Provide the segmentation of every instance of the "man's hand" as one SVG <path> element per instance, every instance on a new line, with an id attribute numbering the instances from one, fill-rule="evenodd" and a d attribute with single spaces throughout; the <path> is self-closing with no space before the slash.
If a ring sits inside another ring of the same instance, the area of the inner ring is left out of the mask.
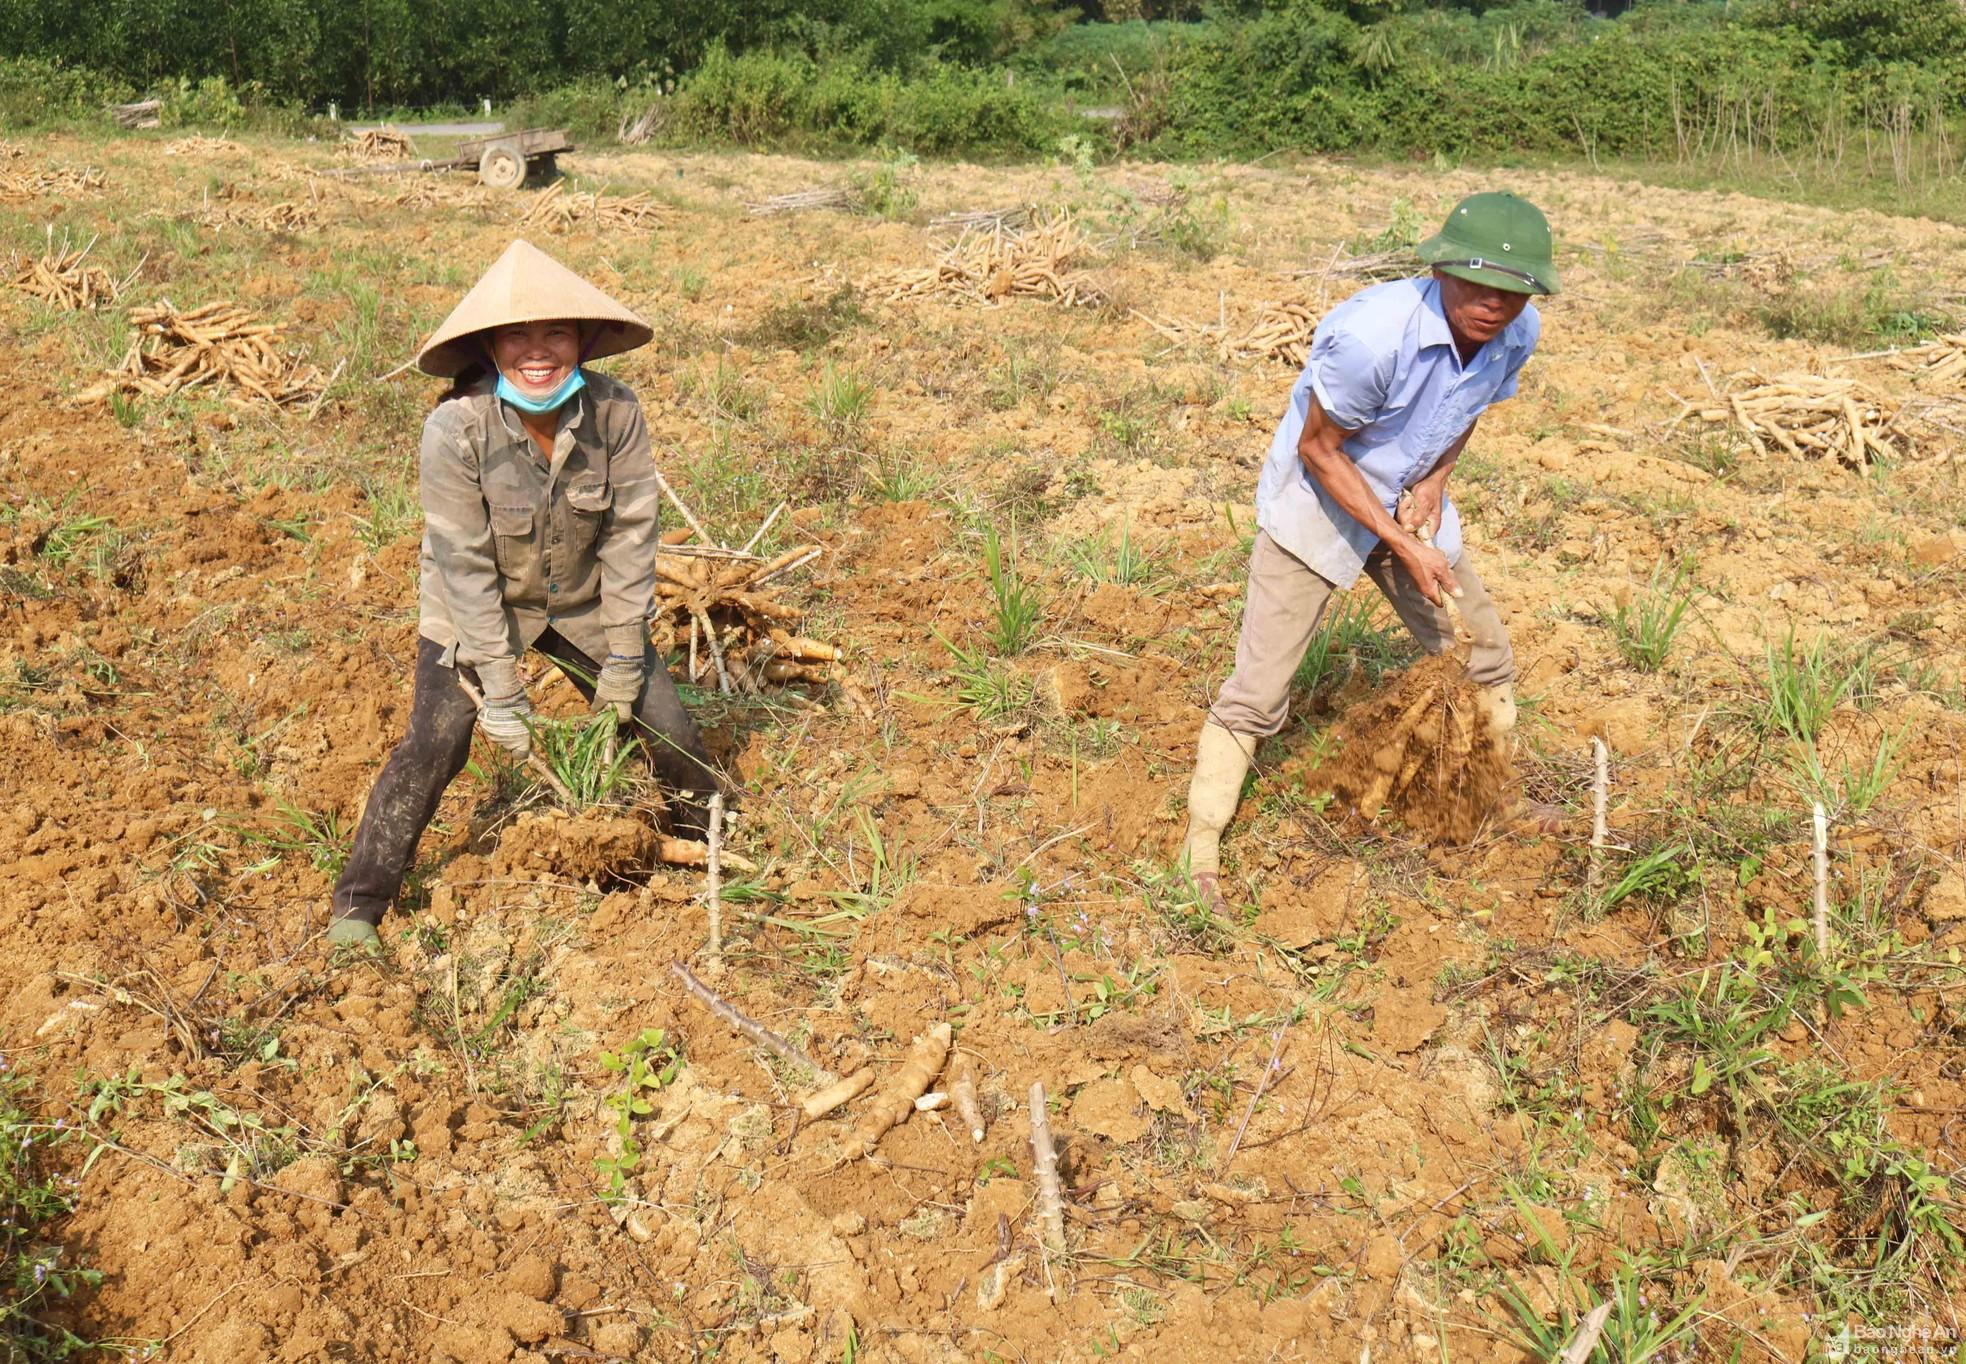
<path id="1" fill-rule="evenodd" d="M 1458 597 L 1462 593 L 1452 573 L 1448 559 L 1441 551 L 1408 534 L 1387 542 L 1389 547 L 1427 600 L 1438 607 L 1443 604 L 1443 594 Z"/>
<path id="2" fill-rule="evenodd" d="M 531 754 L 531 735 L 527 723 L 533 714 L 529 699 L 522 690 L 512 696 L 495 699 L 487 697 L 480 706 L 478 726 L 489 740 L 522 762 Z"/>
<path id="3" fill-rule="evenodd" d="M 1430 477 L 1417 484 L 1402 495 L 1396 519 L 1401 528 L 1416 536 L 1431 536 L 1439 531 L 1444 492 L 1444 479 L 1437 483 Z"/>
<path id="4" fill-rule="evenodd" d="M 625 724 L 630 720 L 644 682 L 644 657 L 640 654 L 628 657 L 610 653 L 596 680 L 592 709 L 597 713 L 610 706 L 615 709 L 618 719 Z"/>

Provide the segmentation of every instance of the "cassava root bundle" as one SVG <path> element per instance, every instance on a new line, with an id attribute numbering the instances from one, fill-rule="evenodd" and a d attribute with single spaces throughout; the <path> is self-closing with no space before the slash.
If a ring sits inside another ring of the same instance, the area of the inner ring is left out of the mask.
<path id="1" fill-rule="evenodd" d="M 81 249 L 72 249 L 66 240 L 58 247 L 53 242 L 50 227 L 47 249 L 39 259 L 15 258 L 12 283 L 15 288 L 60 309 L 68 311 L 89 310 L 115 302 L 129 280 L 117 280 L 102 266 L 86 262 L 95 242 L 94 237 Z"/>
<path id="2" fill-rule="evenodd" d="M 568 192 L 563 183 L 555 183 L 538 195 L 520 219 L 524 225 L 542 227 L 553 233 L 564 234 L 581 225 L 650 232 L 659 225 L 662 209 L 644 192 L 624 197 L 610 196 L 596 192 Z"/>
<path id="3" fill-rule="evenodd" d="M 1748 371 L 1730 377 L 1729 387 L 1703 404 L 1681 400 L 1684 409 L 1675 422 L 1692 415 L 1707 423 L 1730 424 L 1742 431 L 1757 454 L 1766 457 L 1773 445 L 1801 459 L 1830 457 L 1854 469 L 1865 469 L 1874 457 L 1897 461 L 1916 453 L 1911 438 L 1902 426 L 1900 405 L 1848 378 L 1789 372 L 1771 377 Z"/>
<path id="4" fill-rule="evenodd" d="M 934 266 L 878 272 L 862 280 L 862 287 L 891 301 L 931 296 L 994 305 L 1009 297 L 1033 297 L 1064 306 L 1099 306 L 1106 301 L 1106 291 L 1085 274 L 1072 268 L 1085 255 L 1089 239 L 1068 213 L 1058 213 L 1020 229 L 999 222 L 966 228 L 955 242 L 940 252 Z"/>
<path id="5" fill-rule="evenodd" d="M 228 401 L 243 405 L 257 400 L 288 407 L 318 402 L 329 381 L 318 368 L 279 350 L 279 324 L 257 321 L 250 312 L 229 303 L 211 303 L 183 313 L 167 302 L 149 307 L 132 309 L 128 319 L 139 334 L 119 366 L 104 380 L 76 395 L 78 403 L 104 402 L 117 393 L 162 397 L 198 387 L 229 389 Z"/>

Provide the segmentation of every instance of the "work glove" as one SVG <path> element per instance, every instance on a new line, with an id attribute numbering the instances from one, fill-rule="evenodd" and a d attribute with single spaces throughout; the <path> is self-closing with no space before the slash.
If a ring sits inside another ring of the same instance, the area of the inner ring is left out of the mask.
<path id="1" fill-rule="evenodd" d="M 644 661 L 641 655 L 625 657 L 611 653 L 598 674 L 595 685 L 592 707 L 597 714 L 612 705 L 620 722 L 624 724 L 629 722 L 642 689 L 644 678 Z"/>
<path id="2" fill-rule="evenodd" d="M 644 625 L 636 624 L 609 628 L 607 633 L 608 655 L 596 679 L 592 708 L 597 714 L 610 705 L 614 708 L 620 722 L 625 724 L 630 720 L 643 685 L 646 638 Z"/>
<path id="3" fill-rule="evenodd" d="M 527 723 L 533 714 L 529 699 L 518 680 L 516 666 L 509 661 L 482 665 L 478 671 L 485 691 L 477 719 L 479 728 L 489 740 L 523 762 L 531 753 L 531 735 Z"/>

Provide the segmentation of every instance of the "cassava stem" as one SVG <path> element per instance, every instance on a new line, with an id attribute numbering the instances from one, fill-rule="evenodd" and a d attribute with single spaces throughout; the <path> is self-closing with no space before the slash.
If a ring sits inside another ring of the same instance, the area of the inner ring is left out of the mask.
<path id="1" fill-rule="evenodd" d="M 1825 957 L 1829 947 L 1828 926 L 1828 892 L 1827 818 L 1824 806 L 1819 802 L 1813 806 L 1813 865 L 1814 879 L 1813 924 L 1816 949 L 1819 958 Z"/>
<path id="2" fill-rule="evenodd" d="M 723 826 L 724 800 L 722 791 L 711 795 L 708 808 L 709 819 L 706 858 L 706 900 L 710 955 L 713 960 L 720 958 L 722 941 L 721 924 L 721 850 Z"/>
<path id="3" fill-rule="evenodd" d="M 671 970 L 690 994 L 704 1007 L 733 1030 L 784 1059 L 803 1067 L 828 1084 L 835 1078 L 833 1073 L 820 1066 L 786 1039 L 752 1020 L 702 982 L 681 961 L 671 961 Z"/>
<path id="4" fill-rule="evenodd" d="M 1588 877 L 1589 888 L 1595 893 L 1601 878 L 1602 858 L 1608 835 L 1607 820 L 1608 786 L 1608 749 L 1602 737 L 1593 735 L 1592 740 L 1594 763 L 1593 800 L 1593 829 L 1590 845 Z"/>
<path id="5" fill-rule="evenodd" d="M 1049 1123 L 1047 1100 L 1042 1081 L 1033 1083 L 1028 1096 L 1029 1137 L 1033 1152 L 1037 1200 L 1043 1243 L 1048 1261 L 1062 1258 L 1066 1252 L 1063 1206 L 1056 1151 Z M 1054 1295 L 1063 1297 L 1062 1284 Z"/>

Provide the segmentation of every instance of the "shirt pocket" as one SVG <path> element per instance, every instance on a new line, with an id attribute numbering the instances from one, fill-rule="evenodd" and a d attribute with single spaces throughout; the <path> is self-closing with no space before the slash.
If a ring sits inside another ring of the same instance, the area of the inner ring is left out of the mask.
<path id="1" fill-rule="evenodd" d="M 493 504 L 490 508 L 490 520 L 493 537 L 494 558 L 501 573 L 508 578 L 522 578 L 534 557 L 535 509 L 529 505 L 505 505 Z"/>
<path id="2" fill-rule="evenodd" d="M 612 502 L 612 488 L 603 476 L 587 475 L 575 479 L 567 486 L 566 499 L 569 510 L 569 529 L 572 546 L 577 552 L 589 548 L 597 538 L 602 522 Z"/>

